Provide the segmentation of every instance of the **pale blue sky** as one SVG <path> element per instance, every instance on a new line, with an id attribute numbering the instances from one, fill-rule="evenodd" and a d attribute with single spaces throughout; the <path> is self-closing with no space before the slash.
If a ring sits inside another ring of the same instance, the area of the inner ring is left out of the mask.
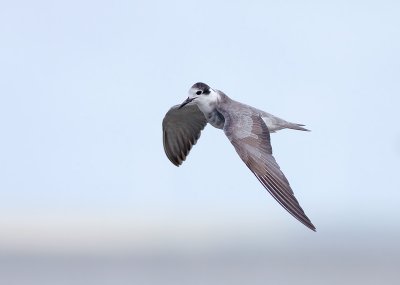
<path id="1" fill-rule="evenodd" d="M 396 1 L 235 1 L 12 1 L 1 3 L 0 16 L 0 234 L 0 248 L 22 250 L 120 250 L 144 248 L 174 248 L 179 251 L 188 246 L 199 249 L 228 243 L 234 248 L 239 244 L 257 244 L 262 248 L 318 247 L 327 249 L 359 246 L 359 249 L 387 247 L 399 260 L 400 184 L 399 180 L 400 160 L 400 54 L 400 4 Z M 174 167 L 163 154 L 161 122 L 166 110 L 185 99 L 189 86 L 200 80 L 238 100 L 292 121 L 306 124 L 313 132 L 282 131 L 271 136 L 275 156 L 289 180 L 302 206 L 317 228 L 318 233 L 312 233 L 285 212 L 268 194 L 240 160 L 222 132 L 208 126 L 182 168 Z"/>

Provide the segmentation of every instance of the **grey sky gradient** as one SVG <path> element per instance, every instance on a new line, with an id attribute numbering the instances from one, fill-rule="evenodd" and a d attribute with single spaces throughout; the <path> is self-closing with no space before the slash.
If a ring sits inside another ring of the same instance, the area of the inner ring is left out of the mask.
<path id="1" fill-rule="evenodd" d="M 382 253 L 399 262 L 400 186 L 399 178 L 400 162 L 400 55 L 400 4 L 396 1 L 238 1 L 231 2 L 217 1 L 13 1 L 1 4 L 0 15 L 0 248 L 4 251 L 39 252 L 163 252 L 168 249 L 183 254 L 215 248 L 266 250 L 280 248 L 286 253 L 303 246 L 312 254 L 348 251 Z M 176 168 L 165 157 L 162 146 L 161 121 L 166 111 L 186 98 L 189 87 L 199 80 L 227 93 L 230 97 L 291 121 L 305 124 L 313 132 L 282 131 L 272 135 L 272 145 L 275 156 L 306 213 L 317 227 L 317 233 L 312 233 L 285 212 L 270 196 L 242 163 L 222 132 L 208 126 L 182 167 Z"/>

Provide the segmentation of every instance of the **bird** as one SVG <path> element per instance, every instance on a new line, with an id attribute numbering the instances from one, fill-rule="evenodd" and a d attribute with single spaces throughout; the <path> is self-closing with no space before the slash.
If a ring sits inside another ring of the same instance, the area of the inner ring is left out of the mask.
<path id="1" fill-rule="evenodd" d="M 209 124 L 218 129 L 222 129 L 239 156 L 263 186 L 283 208 L 299 221 L 311 230 L 316 231 L 316 227 L 312 223 L 303 210 L 295 196 L 287 179 L 280 168 L 272 154 L 272 150 L 270 134 L 283 129 L 290 129 L 304 131 L 310 131 L 301 124 L 291 123 L 266 112 L 233 100 L 220 90 L 214 89 L 202 82 L 197 82 L 189 89 L 187 98 L 183 103 L 172 106 L 162 121 L 163 145 L 166 156 L 175 166 L 180 166 L 186 158 L 192 148 L 197 142 L 203 129 Z"/>

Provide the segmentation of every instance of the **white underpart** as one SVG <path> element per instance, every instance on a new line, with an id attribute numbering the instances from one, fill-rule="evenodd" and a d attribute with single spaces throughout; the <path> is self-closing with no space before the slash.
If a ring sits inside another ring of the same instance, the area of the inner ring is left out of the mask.
<path id="1" fill-rule="evenodd" d="M 210 94 L 206 95 L 202 94 L 203 95 L 195 95 L 193 96 L 192 90 L 190 90 L 189 95 L 189 97 L 196 97 L 196 99 L 192 102 L 194 103 L 198 106 L 201 111 L 205 114 L 211 113 L 215 108 L 216 103 L 217 103 L 220 98 L 219 94 L 213 90 L 211 88 L 210 90 Z"/>

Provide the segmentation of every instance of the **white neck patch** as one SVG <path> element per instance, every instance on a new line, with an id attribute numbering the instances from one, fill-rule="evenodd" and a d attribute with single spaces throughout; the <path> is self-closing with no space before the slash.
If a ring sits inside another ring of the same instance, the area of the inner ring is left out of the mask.
<path id="1" fill-rule="evenodd" d="M 210 94 L 206 95 L 202 95 L 198 97 L 194 100 L 194 102 L 204 114 L 211 113 L 215 108 L 217 104 L 220 99 L 220 95 L 216 92 L 214 90 L 210 89 Z"/>

